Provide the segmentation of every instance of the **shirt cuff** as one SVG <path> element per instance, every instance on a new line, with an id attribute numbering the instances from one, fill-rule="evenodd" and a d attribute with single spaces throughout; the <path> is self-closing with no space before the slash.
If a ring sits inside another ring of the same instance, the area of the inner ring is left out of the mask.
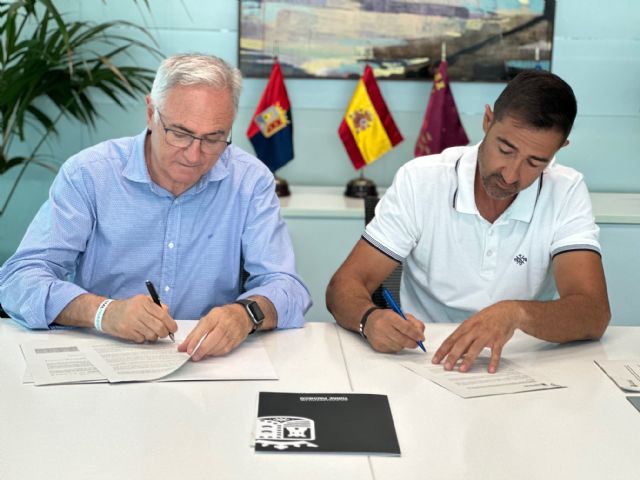
<path id="1" fill-rule="evenodd" d="M 44 302 L 44 315 L 35 316 L 34 318 L 42 319 L 47 323 L 41 326 L 36 326 L 31 328 L 55 328 L 55 324 L 52 325 L 55 320 L 63 309 L 76 298 L 89 292 L 74 283 L 63 281 L 58 281 L 50 285 L 49 292 Z"/>
<path id="2" fill-rule="evenodd" d="M 304 287 L 297 287 L 305 292 L 296 292 L 297 289 L 292 287 L 289 283 L 282 285 L 283 282 L 278 282 L 280 285 L 272 283 L 268 285 L 259 286 L 245 292 L 238 298 L 242 299 L 254 296 L 262 296 L 268 299 L 273 304 L 277 314 L 277 328 L 281 329 L 294 328 L 299 328 L 304 326 L 304 314 L 310 307 L 312 303 L 309 295 Z"/>

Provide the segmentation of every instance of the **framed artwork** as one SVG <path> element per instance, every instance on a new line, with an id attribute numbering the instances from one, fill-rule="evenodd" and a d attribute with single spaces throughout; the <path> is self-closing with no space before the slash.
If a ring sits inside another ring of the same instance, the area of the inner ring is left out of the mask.
<path id="1" fill-rule="evenodd" d="M 268 77 L 275 54 L 279 58 L 284 75 L 288 78 L 356 78 L 361 76 L 365 62 L 372 66 L 378 78 L 403 79 L 432 78 L 445 46 L 450 79 L 458 81 L 507 81 L 524 68 L 550 69 L 551 62 L 555 0 L 239 0 L 239 66 L 246 77 Z"/>

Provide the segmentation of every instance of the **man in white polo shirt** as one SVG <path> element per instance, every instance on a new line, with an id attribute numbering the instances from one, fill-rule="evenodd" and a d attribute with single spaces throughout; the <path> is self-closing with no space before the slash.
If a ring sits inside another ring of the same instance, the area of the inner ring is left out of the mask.
<path id="1" fill-rule="evenodd" d="M 416 158 L 401 167 L 362 237 L 332 279 L 327 290 L 327 305 L 341 327 L 360 332 L 376 351 L 395 352 L 424 340 L 424 322 L 462 322 L 435 353 L 432 361 L 451 371 L 459 361 L 459 370 L 467 371 L 485 346 L 491 349 L 489 372 L 496 372 L 503 347 L 517 329 L 546 341 L 557 342 L 600 338 L 609 323 L 610 314 L 599 244 L 588 192 L 581 173 L 555 163 L 555 153 L 566 144 L 578 107 L 571 87 L 555 75 L 541 70 L 522 73 L 509 83 L 492 108 L 486 106 L 483 120 L 484 138 L 479 145 L 446 149 L 442 154 Z M 390 310 L 375 308 L 370 295 L 399 263 L 404 263 L 400 299 L 409 322 Z"/>

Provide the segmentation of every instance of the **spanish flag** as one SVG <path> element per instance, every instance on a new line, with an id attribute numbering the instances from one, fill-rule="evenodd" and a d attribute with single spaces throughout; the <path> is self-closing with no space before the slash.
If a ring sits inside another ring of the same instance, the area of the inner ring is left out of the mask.
<path id="1" fill-rule="evenodd" d="M 293 144 L 293 129 L 290 103 L 279 63 L 276 58 L 271 74 L 259 103 L 249 125 L 246 133 L 256 152 L 256 156 L 274 172 L 294 158 Z"/>
<path id="2" fill-rule="evenodd" d="M 403 140 L 382 96 L 371 67 L 367 65 L 352 97 L 338 131 L 340 137 L 356 170 L 373 162 Z"/>

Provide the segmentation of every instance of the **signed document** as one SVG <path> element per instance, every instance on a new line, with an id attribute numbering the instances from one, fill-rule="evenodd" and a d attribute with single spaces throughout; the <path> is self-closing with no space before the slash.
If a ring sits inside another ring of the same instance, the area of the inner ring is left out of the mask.
<path id="1" fill-rule="evenodd" d="M 253 338 L 246 341 L 235 350 L 224 356 L 207 358 L 197 362 L 190 362 L 190 355 L 177 351 L 177 343 L 166 341 L 160 341 L 153 343 L 137 344 L 106 337 L 77 339 L 66 339 L 30 342 L 21 345 L 27 368 L 25 383 L 33 383 L 37 385 L 106 382 L 213 380 L 271 380 L 279 378 L 260 338 Z"/>
<path id="2" fill-rule="evenodd" d="M 190 358 L 189 354 L 177 351 L 176 346 L 173 342 L 161 342 L 142 344 L 134 344 L 117 341 L 113 342 L 93 343 L 80 346 L 80 350 L 85 353 L 86 357 L 107 379 L 110 383 L 132 381 L 149 381 L 161 379 L 174 372 L 184 365 Z"/>
<path id="3" fill-rule="evenodd" d="M 20 345 L 27 367 L 27 372 L 25 376 L 25 383 L 33 383 L 40 385 L 105 381 L 106 379 L 88 359 L 84 353 L 80 351 L 79 343 L 67 341 L 54 342 L 48 341 L 36 341 Z"/>
<path id="4" fill-rule="evenodd" d="M 563 386 L 552 383 L 526 372 L 511 361 L 502 358 L 497 372 L 492 374 L 487 372 L 489 357 L 481 357 L 477 358 L 470 371 L 462 373 L 455 369 L 451 371 L 445 370 L 442 365 L 433 365 L 430 359 L 421 358 L 417 358 L 400 362 L 402 366 L 464 398 L 468 398 L 526 392 L 559 388 L 563 388 Z"/>

